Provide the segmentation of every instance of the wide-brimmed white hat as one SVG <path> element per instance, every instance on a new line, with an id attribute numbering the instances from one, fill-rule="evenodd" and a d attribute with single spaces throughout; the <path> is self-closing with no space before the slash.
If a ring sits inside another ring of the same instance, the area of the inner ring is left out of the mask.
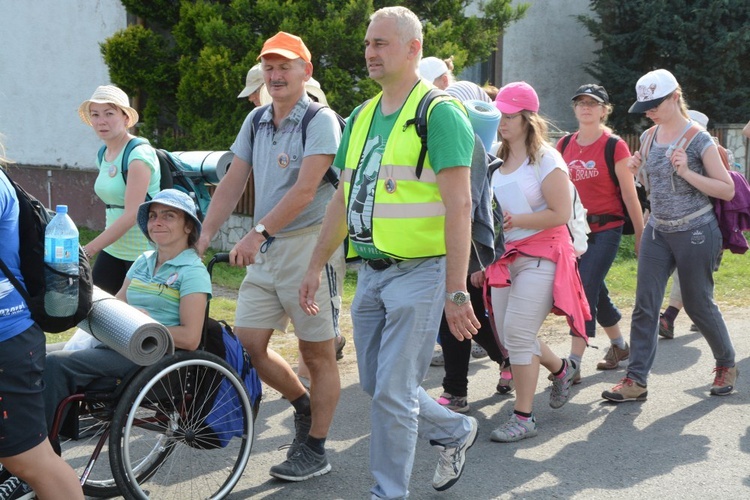
<path id="1" fill-rule="evenodd" d="M 129 99 L 126 93 L 119 88 L 113 85 L 105 85 L 97 87 L 91 98 L 80 105 L 78 110 L 81 120 L 88 125 L 92 126 L 90 118 L 90 106 L 92 103 L 103 104 L 113 104 L 122 110 L 128 117 L 127 129 L 133 126 L 139 121 L 138 112 L 130 106 Z"/>

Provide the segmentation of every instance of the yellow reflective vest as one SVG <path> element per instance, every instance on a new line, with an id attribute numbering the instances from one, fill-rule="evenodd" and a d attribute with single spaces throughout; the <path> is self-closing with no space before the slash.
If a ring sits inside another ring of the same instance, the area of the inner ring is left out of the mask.
<path id="1" fill-rule="evenodd" d="M 432 168 L 427 153 L 420 179 L 416 175 L 416 167 L 421 147 L 421 142 L 413 123 L 408 121 L 414 119 L 419 102 L 431 87 L 421 80 L 415 86 L 403 106 L 387 140 L 376 182 L 371 226 L 373 243 L 380 252 L 399 259 L 408 259 L 441 256 L 446 254 L 444 227 L 445 209 L 438 186 L 436 175 Z M 346 159 L 346 166 L 341 178 L 344 183 L 348 212 L 353 180 L 359 167 L 375 110 L 382 97 L 382 92 L 360 109 L 353 124 Z M 428 118 L 434 106 L 441 100 L 435 99 L 428 110 Z M 356 256 L 353 245 L 349 245 L 349 257 Z"/>

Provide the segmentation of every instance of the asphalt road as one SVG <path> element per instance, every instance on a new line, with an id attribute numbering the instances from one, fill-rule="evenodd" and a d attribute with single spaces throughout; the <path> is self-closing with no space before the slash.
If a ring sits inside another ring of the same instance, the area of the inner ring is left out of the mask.
<path id="1" fill-rule="evenodd" d="M 504 498 L 681 498 L 750 498 L 750 422 L 748 415 L 749 392 L 744 378 L 740 377 L 736 393 L 727 397 L 713 397 L 708 394 L 714 364 L 706 343 L 699 333 L 689 333 L 689 320 L 683 315 L 678 319 L 675 340 L 660 340 L 656 362 L 649 383 L 649 400 L 642 403 L 604 403 L 599 394 L 619 380 L 624 371 L 597 372 L 594 367 L 607 345 L 601 337 L 592 342 L 603 348 L 586 353 L 583 368 L 584 378 L 567 405 L 556 411 L 548 406 L 549 388 L 545 377 L 541 376 L 534 405 L 540 435 L 510 445 L 490 442 L 490 431 L 505 421 L 512 410 L 513 397 L 496 395 L 497 370 L 488 359 L 472 361 L 469 391 L 471 414 L 481 422 L 478 440 L 469 453 L 463 477 L 452 489 L 439 494 L 430 485 L 438 454 L 426 441 L 418 443 L 411 484 L 411 498 Z M 329 499 L 368 498 L 372 480 L 368 469 L 369 399 L 358 386 L 353 348 L 348 345 L 342 368 L 342 394 L 327 445 L 333 469 L 329 474 L 300 483 L 284 483 L 268 476 L 268 468 L 284 459 L 285 453 L 277 448 L 290 440 L 293 425 L 290 405 L 272 390 L 267 390 L 256 427 L 256 439 L 248 467 L 230 498 Z M 739 371 L 750 375 L 748 310 L 733 309 L 724 312 L 735 342 Z M 424 386 L 434 397 L 441 393 L 442 368 L 431 367 Z M 557 354 L 568 353 L 568 340 L 563 332 L 549 342 Z"/>

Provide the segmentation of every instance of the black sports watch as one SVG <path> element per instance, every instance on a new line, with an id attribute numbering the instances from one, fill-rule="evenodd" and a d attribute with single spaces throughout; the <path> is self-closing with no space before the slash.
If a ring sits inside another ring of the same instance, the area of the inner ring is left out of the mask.
<path id="1" fill-rule="evenodd" d="M 446 293 L 446 299 L 449 300 L 455 304 L 460 306 L 470 301 L 470 296 L 468 292 L 464 291 L 457 291 L 455 292 L 450 292 Z"/>
<path id="2" fill-rule="evenodd" d="M 256 232 L 262 235 L 265 239 L 266 240 L 270 240 L 271 236 L 266 230 L 265 226 L 264 225 L 259 223 L 253 228 L 255 232 Z"/>

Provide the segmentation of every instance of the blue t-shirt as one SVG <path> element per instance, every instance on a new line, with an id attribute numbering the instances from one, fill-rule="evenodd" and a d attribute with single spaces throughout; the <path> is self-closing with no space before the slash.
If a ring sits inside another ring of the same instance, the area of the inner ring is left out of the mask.
<path id="1" fill-rule="evenodd" d="M 155 320 L 166 326 L 175 326 L 180 325 L 180 298 L 193 293 L 206 293 L 210 299 L 212 290 L 210 277 L 200 258 L 194 249 L 190 248 L 184 251 L 174 258 L 166 262 L 154 273 L 157 256 L 157 251 L 147 251 L 133 263 L 126 276 L 131 280 L 126 292 L 127 303 L 136 308 L 145 310 Z"/>
<path id="2" fill-rule="evenodd" d="M 23 279 L 20 272 L 19 241 L 19 231 L 18 227 L 19 207 L 15 191 L 4 171 L 0 176 L 0 239 L 3 243 L 0 247 L 0 257 L 15 277 L 23 284 Z M 13 284 L 1 270 L 0 273 L 0 342 L 7 340 L 25 331 L 33 325 L 30 312 L 24 300 Z"/>

